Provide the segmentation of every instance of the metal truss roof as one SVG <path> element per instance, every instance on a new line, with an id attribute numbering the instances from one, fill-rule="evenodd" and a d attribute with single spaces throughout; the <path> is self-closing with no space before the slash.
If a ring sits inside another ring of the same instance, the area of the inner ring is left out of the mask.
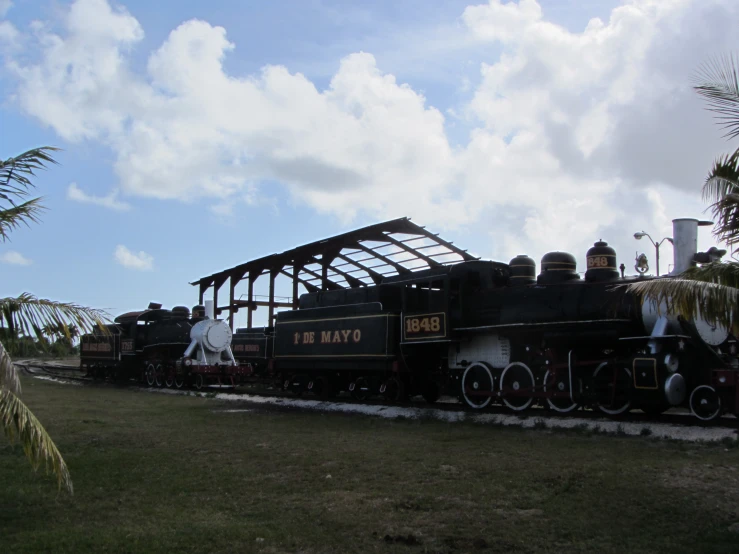
<path id="1" fill-rule="evenodd" d="M 229 278 L 239 280 L 249 277 L 253 279 L 265 273 L 283 274 L 301 284 L 310 292 L 365 286 L 379 284 L 383 278 L 478 259 L 406 218 L 399 218 L 359 229 L 250 261 L 199 279 L 191 284 L 200 287 L 201 292 L 214 285 L 217 289 Z"/>

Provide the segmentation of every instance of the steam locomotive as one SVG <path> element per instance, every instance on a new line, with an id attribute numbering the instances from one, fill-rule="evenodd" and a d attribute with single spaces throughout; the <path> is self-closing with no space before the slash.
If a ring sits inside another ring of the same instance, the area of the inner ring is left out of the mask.
<path id="1" fill-rule="evenodd" d="M 614 417 L 636 408 L 655 415 L 675 406 L 686 406 L 701 420 L 712 420 L 727 411 L 737 415 L 739 404 L 737 340 L 727 329 L 700 319 L 689 321 L 673 316 L 666 307 L 642 302 L 627 290 L 625 285 L 649 278 L 643 276 L 625 277 L 623 264 L 617 269 L 616 251 L 600 240 L 587 253 L 587 270 L 581 279 L 573 255 L 554 251 L 543 256 L 538 276 L 534 260 L 522 254 L 509 263 L 475 260 L 387 277 L 377 285 L 308 293 L 300 296 L 298 309 L 279 312 L 272 327 L 240 328 L 233 335 L 225 322 L 204 316 L 201 305 L 195 307 L 191 318 L 184 307 L 162 310 L 160 305 L 117 317 L 108 335 L 98 333 L 82 336 L 81 361 L 90 371 L 139 378 L 151 386 L 202 386 L 210 381 L 231 383 L 268 382 L 298 394 L 309 393 L 327 399 L 344 390 L 360 401 L 378 393 L 393 402 L 417 394 L 434 403 L 442 393 L 453 394 L 472 409 L 482 409 L 497 402 L 518 413 L 537 403 L 557 413 L 568 413 L 585 406 Z M 686 219 L 674 221 L 675 275 L 697 262 L 715 260 L 715 253 L 696 253 L 698 220 Z"/>
<path id="2" fill-rule="evenodd" d="M 326 398 L 343 389 L 359 400 L 378 393 L 393 401 L 417 393 L 432 403 L 444 392 L 455 394 L 472 409 L 481 409 L 498 402 L 517 412 L 537 403 L 563 414 L 588 406 L 614 417 L 636 408 L 655 415 L 675 406 L 688 406 L 697 418 L 708 421 L 727 411 L 737 414 L 739 402 L 737 342 L 727 329 L 700 319 L 688 322 L 669 313 L 667 307 L 641 302 L 624 286 L 648 278 L 643 276 L 625 277 L 616 266 L 616 251 L 600 240 L 587 253 L 587 270 L 581 279 L 573 255 L 556 251 L 543 256 L 538 277 L 534 260 L 522 254 L 508 264 L 476 260 L 385 278 L 380 285 L 309 293 L 300 297 L 299 309 L 279 312 L 273 327 L 237 329 L 233 339 L 234 356 L 243 363 L 249 363 L 256 376 L 282 378 L 282 386 L 297 393 L 309 391 Z M 697 261 L 714 261 L 714 254 L 696 253 L 698 220 L 684 219 L 674 221 L 676 275 Z"/>
<path id="3" fill-rule="evenodd" d="M 82 335 L 80 342 L 80 359 L 81 369 L 94 378 L 125 379 L 136 379 L 151 386 L 163 386 L 181 388 L 187 384 L 199 389 L 211 382 L 237 384 L 245 375 L 248 368 L 237 363 L 231 350 L 232 331 L 225 322 L 205 317 L 205 307 L 200 305 L 193 307 L 192 314 L 187 307 L 177 306 L 170 310 L 162 309 L 161 304 L 151 303 L 147 310 L 122 314 L 103 330 L 96 328 L 93 333 Z"/>

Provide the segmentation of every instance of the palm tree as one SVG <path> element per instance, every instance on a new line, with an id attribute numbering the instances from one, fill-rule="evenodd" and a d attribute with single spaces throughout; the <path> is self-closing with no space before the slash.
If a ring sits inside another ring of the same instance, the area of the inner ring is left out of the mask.
<path id="1" fill-rule="evenodd" d="M 16 369 L 2 342 L 0 342 L 0 425 L 10 442 L 18 441 L 35 470 L 44 462 L 47 472 L 52 471 L 57 478 L 59 488 L 64 487 L 71 493 L 73 489 L 71 478 L 65 462 L 53 441 L 40 422 L 20 399 L 21 385 Z M 104 329 L 103 324 L 107 316 L 104 312 L 70 303 L 62 303 L 38 298 L 26 292 L 17 297 L 0 298 L 0 326 L 4 329 L 3 338 L 13 340 L 24 336 L 42 338 L 44 327 L 59 329 L 67 338 L 71 338 L 70 325 L 86 331 L 96 325 Z M 34 149 L 0 162 L 0 239 L 4 242 L 9 239 L 9 233 L 24 224 L 37 223 L 42 209 L 41 198 L 28 198 L 33 187 L 32 179 L 37 171 L 46 168 L 47 164 L 57 164 L 51 155 L 57 148 L 43 147 Z"/>
<path id="2" fill-rule="evenodd" d="M 691 268 L 674 279 L 658 279 L 630 285 L 629 290 L 641 296 L 644 301 L 654 301 L 658 306 L 664 303 L 672 311 L 690 319 L 700 316 L 708 320 L 733 329 L 736 335 L 739 330 L 739 262 L 713 262 L 701 266 Z M 733 247 L 739 239 L 739 148 L 732 153 L 716 158 L 703 187 L 703 199 L 708 201 L 716 224 L 713 233 L 718 240 L 726 242 L 733 253 L 738 250 Z M 694 89 L 708 101 L 710 111 L 714 112 L 718 121 L 727 132 L 725 136 L 731 139 L 739 137 L 739 62 L 733 55 L 711 60 L 700 69 Z"/>

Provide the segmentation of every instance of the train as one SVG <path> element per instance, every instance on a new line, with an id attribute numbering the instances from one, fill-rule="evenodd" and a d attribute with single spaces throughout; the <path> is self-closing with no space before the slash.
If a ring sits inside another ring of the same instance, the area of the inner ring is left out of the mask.
<path id="1" fill-rule="evenodd" d="M 198 390 L 212 383 L 236 385 L 248 372 L 248 366 L 240 364 L 234 357 L 231 349 L 232 331 L 224 321 L 206 317 L 205 306 L 197 305 L 191 310 L 184 306 L 177 306 L 169 310 L 163 309 L 161 304 L 151 302 L 146 310 L 124 313 L 115 318 L 113 323 L 93 329 L 93 333 L 83 334 L 80 338 L 80 367 L 91 378 L 118 380 L 128 380 L 135 379 L 150 386 L 162 386 L 180 388 L 191 385 Z"/>
<path id="2" fill-rule="evenodd" d="M 298 395 L 309 394 L 324 400 L 345 392 L 360 401 L 378 395 L 394 403 L 416 395 L 432 403 L 449 394 L 476 411 L 498 404 L 519 413 L 537 404 L 560 415 L 591 408 L 613 418 L 637 409 L 654 416 L 674 407 L 685 407 L 700 420 L 708 421 L 727 413 L 739 413 L 739 345 L 729 329 L 702 319 L 688 321 L 671 313 L 668 306 L 643 301 L 628 290 L 628 284 L 661 277 L 626 276 L 613 248 L 599 240 L 586 252 L 587 268 L 582 276 L 577 270 L 576 258 L 567 252 L 549 252 L 541 258 L 538 274 L 535 260 L 523 254 L 506 263 L 476 259 L 387 277 L 374 285 L 304 293 L 295 309 L 279 311 L 271 326 L 239 328 L 232 334 L 225 322 L 195 305 L 190 316 L 183 307 L 164 310 L 159 306 L 117 317 L 108 334 L 98 332 L 81 337 L 81 364 L 94 373 L 137 378 L 151 386 L 203 386 L 211 382 L 231 384 L 266 383 Z M 721 252 L 696 253 L 697 219 L 674 220 L 675 276 L 694 263 L 719 260 Z M 212 342 L 203 325 L 216 337 Z"/>

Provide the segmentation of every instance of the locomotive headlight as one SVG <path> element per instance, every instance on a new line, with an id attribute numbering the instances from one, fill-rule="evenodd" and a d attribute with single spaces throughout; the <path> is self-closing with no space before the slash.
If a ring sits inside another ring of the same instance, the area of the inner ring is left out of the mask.
<path id="1" fill-rule="evenodd" d="M 190 358 L 186 358 L 184 363 L 185 363 L 186 366 L 191 366 L 192 364 L 192 360 Z"/>
<path id="2" fill-rule="evenodd" d="M 672 353 L 667 353 L 664 359 L 664 363 L 669 373 L 675 373 L 679 366 L 679 361 L 678 356 Z"/>

